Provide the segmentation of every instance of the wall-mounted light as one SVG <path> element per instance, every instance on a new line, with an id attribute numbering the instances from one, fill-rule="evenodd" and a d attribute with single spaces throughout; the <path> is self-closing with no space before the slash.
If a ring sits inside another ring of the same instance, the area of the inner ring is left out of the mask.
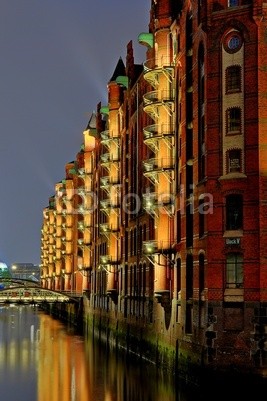
<path id="1" fill-rule="evenodd" d="M 189 166 L 193 166 L 194 159 L 192 158 L 190 159 L 188 159 L 186 163 L 188 167 Z"/>

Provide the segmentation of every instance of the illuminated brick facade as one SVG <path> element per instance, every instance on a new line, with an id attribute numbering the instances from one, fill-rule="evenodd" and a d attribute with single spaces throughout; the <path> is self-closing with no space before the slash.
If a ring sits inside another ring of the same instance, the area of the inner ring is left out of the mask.
<path id="1" fill-rule="evenodd" d="M 267 7 L 264 1 L 184 1 L 159 0 L 151 2 L 149 31 L 139 35 L 139 42 L 147 47 L 146 59 L 143 66 L 134 64 L 132 43 L 128 43 L 126 64 L 120 59 L 108 85 L 108 106 L 99 104 L 84 133 L 84 142 L 75 161 L 66 167 L 66 179 L 56 185 L 54 197 L 45 212 L 42 242 L 43 286 L 61 282 L 54 288 L 79 292 L 86 291 L 90 296 L 84 298 L 88 324 L 103 330 L 123 345 L 146 353 L 152 360 L 158 352 L 167 358 L 166 347 L 170 350 L 168 359 L 178 360 L 179 369 L 185 370 L 189 362 L 199 366 L 236 366 L 243 370 L 259 368 L 264 374 L 267 366 L 266 336 L 267 304 L 267 155 L 267 102 L 266 55 Z M 67 218 L 72 229 L 67 237 Z"/>

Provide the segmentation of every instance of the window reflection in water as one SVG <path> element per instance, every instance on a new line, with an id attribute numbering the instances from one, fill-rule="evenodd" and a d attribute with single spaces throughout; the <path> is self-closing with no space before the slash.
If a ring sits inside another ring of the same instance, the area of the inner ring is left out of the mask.
<path id="1" fill-rule="evenodd" d="M 12 401 L 74 401 L 176 401 L 173 383 L 158 375 L 154 366 L 148 365 L 139 361 L 127 361 L 126 358 L 118 355 L 104 344 L 84 338 L 74 333 L 73 329 L 69 329 L 61 322 L 31 306 L 0 307 L 0 373 L 1 399 Z"/>

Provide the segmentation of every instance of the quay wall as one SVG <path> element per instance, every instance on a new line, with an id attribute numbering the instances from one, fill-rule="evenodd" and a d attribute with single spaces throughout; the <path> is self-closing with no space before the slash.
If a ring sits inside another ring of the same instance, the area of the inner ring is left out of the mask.
<path id="1" fill-rule="evenodd" d="M 153 324 L 149 325 L 142 323 L 142 321 L 135 318 L 120 319 L 116 314 L 110 314 L 100 309 L 91 309 L 89 299 L 84 299 L 84 335 L 93 336 L 107 345 L 126 354 L 129 357 L 136 357 L 148 361 L 176 376 L 179 371 L 179 377 L 193 384 L 198 384 L 199 380 L 199 368 L 201 364 L 200 357 L 202 348 L 191 344 L 184 344 L 183 349 L 178 349 L 178 341 L 174 342 L 170 342 L 166 341 L 165 335 L 160 332 L 155 330 Z"/>
<path id="2" fill-rule="evenodd" d="M 176 301 L 171 302 L 170 312 L 157 302 L 153 302 L 153 319 L 150 323 L 143 317 L 129 314 L 124 317 L 117 309 L 94 307 L 94 300 L 84 297 L 83 313 L 84 319 L 84 335 L 92 335 L 114 348 L 124 350 L 128 356 L 134 355 L 149 361 L 166 370 L 176 377 L 194 385 L 209 384 L 211 379 L 219 384 L 225 382 L 236 382 L 261 385 L 266 389 L 267 383 L 266 377 L 265 352 L 261 344 L 266 337 L 264 333 L 266 332 L 265 321 L 267 317 L 267 309 L 256 303 L 245 303 L 244 308 L 244 328 L 242 332 L 234 330 L 239 318 L 231 312 L 227 317 L 222 303 L 205 304 L 205 309 L 208 315 L 208 319 L 211 323 L 207 330 L 206 326 L 197 330 L 192 330 L 192 334 L 185 334 L 181 332 L 182 328 L 176 318 Z M 225 318 L 229 326 L 228 330 L 224 330 L 225 326 Z M 191 307 L 196 311 L 199 305 L 195 304 Z"/>
<path id="3" fill-rule="evenodd" d="M 177 335 L 177 329 L 173 323 L 173 317 L 170 318 L 170 323 L 166 330 L 166 317 L 160 305 L 154 304 L 154 309 L 159 311 L 155 314 L 156 318 L 150 323 L 141 317 L 131 316 L 123 317 L 116 308 L 107 310 L 99 307 L 93 307 L 93 300 L 88 296 L 84 295 L 77 303 L 47 305 L 45 309 L 52 315 L 77 328 L 85 337 L 92 336 L 103 343 L 130 358 L 138 358 L 148 361 L 169 372 L 176 377 L 187 383 L 194 385 L 206 385 L 212 380 L 219 383 L 227 381 L 244 382 L 244 377 L 247 384 L 251 383 L 267 387 L 267 381 L 263 374 L 264 370 L 257 369 L 250 355 L 251 351 L 247 346 L 247 342 L 238 339 L 239 345 L 234 341 L 230 352 L 226 353 L 222 338 L 229 340 L 229 333 L 223 335 L 220 327 L 222 320 L 222 305 L 213 306 L 213 329 L 205 333 L 206 341 L 210 346 L 204 345 L 200 340 L 188 335 L 183 338 Z M 260 321 L 256 319 L 256 331 L 250 333 L 247 338 L 261 338 L 259 325 Z M 253 309 L 250 304 L 249 313 L 253 316 Z M 218 348 L 214 345 L 217 336 Z M 220 329 L 220 333 L 216 333 L 216 329 Z M 261 317 L 264 323 L 266 318 Z M 232 334 L 233 340 L 236 335 Z M 243 348 L 241 343 L 246 344 Z M 263 312 L 258 310 L 258 314 Z"/>

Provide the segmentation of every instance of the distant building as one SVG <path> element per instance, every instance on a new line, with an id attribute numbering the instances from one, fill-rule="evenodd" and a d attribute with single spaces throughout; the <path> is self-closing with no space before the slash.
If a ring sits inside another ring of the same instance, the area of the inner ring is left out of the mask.
<path id="1" fill-rule="evenodd" d="M 7 265 L 4 262 L 0 261 L 0 279 L 3 278 L 9 278 L 10 276 L 10 272 Z"/>
<path id="2" fill-rule="evenodd" d="M 31 280 L 35 281 L 39 281 L 40 277 L 40 270 L 39 265 L 38 265 L 31 263 L 13 263 L 10 269 L 12 278 L 21 279 Z"/>

